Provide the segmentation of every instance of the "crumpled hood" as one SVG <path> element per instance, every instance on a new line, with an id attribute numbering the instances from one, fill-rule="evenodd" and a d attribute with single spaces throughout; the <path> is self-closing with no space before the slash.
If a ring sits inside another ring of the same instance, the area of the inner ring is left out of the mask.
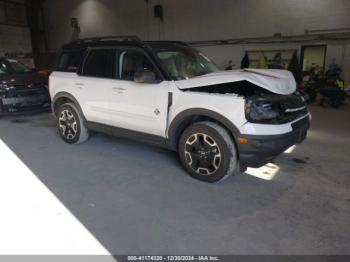
<path id="1" fill-rule="evenodd" d="M 188 89 L 203 86 L 207 86 L 246 80 L 254 84 L 274 93 L 284 95 L 288 95 L 294 93 L 296 89 L 296 83 L 293 75 L 290 71 L 277 69 L 245 69 L 241 70 L 221 71 L 205 75 L 192 78 L 191 79 L 175 81 L 175 83 L 181 90 Z"/>

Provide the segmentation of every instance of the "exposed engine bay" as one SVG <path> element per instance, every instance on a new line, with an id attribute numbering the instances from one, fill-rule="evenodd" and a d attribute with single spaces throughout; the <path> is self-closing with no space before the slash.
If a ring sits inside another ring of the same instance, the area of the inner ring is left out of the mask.
<path id="1" fill-rule="evenodd" d="M 245 111 L 247 120 L 252 123 L 279 124 L 290 122 L 308 114 L 308 112 L 304 98 L 297 92 L 287 95 L 282 95 L 274 93 L 254 84 L 244 80 L 235 82 L 218 84 L 200 87 L 196 87 L 186 90 L 192 92 L 202 92 L 216 94 L 231 94 L 243 97 L 245 99 L 246 103 Z"/>

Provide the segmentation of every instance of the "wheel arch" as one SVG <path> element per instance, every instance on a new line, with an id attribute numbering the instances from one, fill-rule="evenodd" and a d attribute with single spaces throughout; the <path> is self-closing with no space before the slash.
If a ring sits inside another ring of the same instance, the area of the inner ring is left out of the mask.
<path id="1" fill-rule="evenodd" d="M 79 112 L 83 118 L 84 121 L 86 121 L 85 117 L 81 108 L 76 98 L 72 95 L 66 92 L 60 92 L 56 94 L 52 100 L 52 112 L 56 117 L 58 107 L 63 104 L 68 102 L 72 102 L 77 108 L 79 111 Z"/>
<path id="2" fill-rule="evenodd" d="M 216 112 L 208 109 L 198 108 L 188 109 L 183 111 L 177 115 L 172 121 L 169 126 L 167 134 L 168 134 L 169 142 L 170 147 L 174 150 L 177 150 L 178 142 L 182 133 L 187 127 L 196 122 L 205 121 L 211 121 L 216 123 L 224 127 L 228 131 L 237 148 L 237 144 L 236 140 L 240 133 L 237 127 L 229 120 L 227 118 Z"/>

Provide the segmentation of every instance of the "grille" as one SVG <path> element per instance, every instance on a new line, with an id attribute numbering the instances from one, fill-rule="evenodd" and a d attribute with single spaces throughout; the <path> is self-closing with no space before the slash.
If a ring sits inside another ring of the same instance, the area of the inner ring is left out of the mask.
<path id="1" fill-rule="evenodd" d="M 296 97 L 287 97 L 289 98 L 280 102 L 280 106 L 282 110 L 282 116 L 283 122 L 290 122 L 307 114 L 308 114 L 308 110 L 307 110 L 305 101 L 300 97 L 298 96 L 294 96 Z"/>
<path id="2" fill-rule="evenodd" d="M 40 94 L 46 93 L 46 89 L 44 86 L 38 85 L 34 85 L 33 87 L 29 88 L 28 86 L 22 85 L 12 85 L 8 91 L 5 91 L 6 97 L 21 97 L 32 96 Z"/>
<path id="3" fill-rule="evenodd" d="M 16 92 L 14 94 L 15 97 L 19 97 L 32 96 L 34 95 L 43 93 L 41 89 L 35 88 L 32 89 L 18 90 L 16 90 Z"/>
<path id="4" fill-rule="evenodd" d="M 295 109 L 305 107 L 306 105 L 304 100 L 302 100 L 302 98 L 298 96 L 292 98 L 290 97 L 287 99 L 280 102 L 280 105 L 282 109 L 286 110 L 291 109 Z"/>

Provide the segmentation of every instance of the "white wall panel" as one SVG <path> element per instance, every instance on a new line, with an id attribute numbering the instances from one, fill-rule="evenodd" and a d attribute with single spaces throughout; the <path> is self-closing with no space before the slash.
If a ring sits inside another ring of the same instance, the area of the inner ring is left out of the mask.
<path id="1" fill-rule="evenodd" d="M 120 34 L 126 33 L 139 35 L 146 39 L 174 39 L 186 41 L 265 36 L 271 36 L 275 33 L 279 32 L 285 35 L 303 34 L 305 29 L 329 29 L 343 27 L 350 27 L 350 1 L 342 0 L 230 0 L 150 0 L 148 5 L 143 0 L 46 0 L 45 5 L 46 20 L 48 24 L 50 37 L 57 40 L 51 43 L 53 48 L 69 38 L 71 30 L 70 25 L 70 17 L 79 17 L 83 36 L 97 35 Z M 163 5 L 165 18 L 163 23 L 153 17 L 153 6 L 159 2 Z"/>
<path id="2" fill-rule="evenodd" d="M 250 37 L 271 36 L 275 33 L 282 33 L 282 35 L 301 35 L 306 30 L 329 29 L 350 27 L 350 1 L 346 0 L 175 0 L 149 0 L 148 4 L 142 0 L 45 0 L 44 7 L 49 39 L 49 46 L 52 51 L 56 50 L 65 42 L 69 41 L 72 31 L 70 24 L 70 17 L 79 17 L 82 37 L 107 35 L 134 34 L 139 36 L 143 39 L 192 41 Z M 301 44 L 282 45 L 232 46 L 202 47 L 201 49 L 215 59 L 219 65 L 225 66 L 230 58 L 238 66 L 246 49 L 263 48 L 295 48 L 300 49 Z M 334 58 L 339 62 L 342 58 L 342 45 L 333 44 L 328 50 L 327 63 Z M 164 23 L 153 17 L 153 6 L 160 3 L 164 6 Z M 347 49 L 346 57 L 350 49 Z M 349 75 L 346 81 L 350 81 Z"/>

